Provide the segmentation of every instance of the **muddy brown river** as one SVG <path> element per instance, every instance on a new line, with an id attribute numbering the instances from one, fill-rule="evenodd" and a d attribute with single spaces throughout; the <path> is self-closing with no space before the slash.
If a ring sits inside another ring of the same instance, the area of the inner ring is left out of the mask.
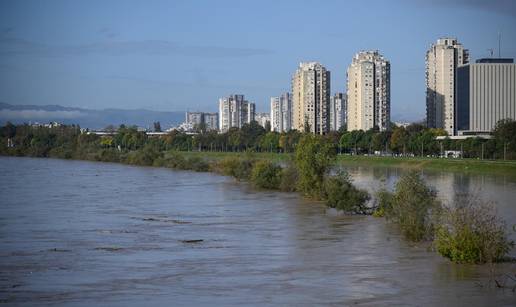
<path id="1" fill-rule="evenodd" d="M 304 200 L 296 194 L 255 190 L 247 184 L 213 174 L 128 166 L 116 164 L 44 159 L 0 157 L 0 304 L 30 306 L 55 305 L 76 306 L 198 306 L 269 305 L 310 306 L 314 305 L 435 306 L 516 306 L 516 293 L 489 286 L 489 266 L 452 264 L 422 244 L 410 244 L 403 240 L 396 228 L 380 218 L 361 216 L 345 216 L 326 209 L 323 204 Z M 435 172 L 424 174 L 443 200 L 452 200 L 458 192 L 472 192 L 496 202 L 499 214 L 511 225 L 516 224 L 516 181 L 512 178 Z M 378 188 L 382 182 L 391 187 L 402 170 L 381 168 L 356 167 L 348 169 L 358 186 L 372 190 Z M 516 273 L 516 263 L 495 264 L 495 273 Z"/>

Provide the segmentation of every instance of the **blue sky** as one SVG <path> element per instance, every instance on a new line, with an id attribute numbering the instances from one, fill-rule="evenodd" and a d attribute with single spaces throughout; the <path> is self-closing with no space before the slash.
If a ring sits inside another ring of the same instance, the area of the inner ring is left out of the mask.
<path id="1" fill-rule="evenodd" d="M 0 1 L 0 101 L 12 104 L 53 104 L 90 108 L 141 108 L 171 111 L 197 110 L 216 111 L 219 97 L 242 92 L 248 99 L 257 103 L 257 112 L 269 111 L 269 98 L 290 90 L 290 78 L 300 61 L 319 61 L 332 72 L 332 92 L 345 92 L 346 70 L 354 53 L 360 50 L 377 49 L 391 62 L 391 95 L 393 120 L 418 120 L 425 117 L 424 57 L 426 49 L 438 38 L 444 36 L 456 37 L 468 48 L 473 59 L 489 56 L 488 48 L 498 48 L 498 33 L 502 34 L 502 56 L 516 57 L 516 1 L 353 1 L 196 1 Z"/>

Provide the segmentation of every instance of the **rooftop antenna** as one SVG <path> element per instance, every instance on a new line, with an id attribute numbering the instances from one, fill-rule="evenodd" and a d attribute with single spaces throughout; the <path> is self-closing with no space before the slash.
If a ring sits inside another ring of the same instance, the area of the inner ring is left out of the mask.
<path id="1" fill-rule="evenodd" d="M 499 44 L 498 48 L 499 46 L 498 50 L 499 48 L 498 52 L 498 54 L 499 52 L 498 57 L 501 58 L 501 34 L 499 31 L 498 36 L 498 46 Z"/>

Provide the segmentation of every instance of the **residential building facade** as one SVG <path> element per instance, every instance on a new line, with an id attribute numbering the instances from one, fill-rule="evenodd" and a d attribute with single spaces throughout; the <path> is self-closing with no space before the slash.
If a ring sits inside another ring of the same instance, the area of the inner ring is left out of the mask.
<path id="1" fill-rule="evenodd" d="M 426 54 L 426 112 L 427 126 L 430 128 L 441 128 L 448 132 L 449 135 L 453 135 L 455 130 L 455 103 L 456 81 L 456 71 L 458 67 L 469 63 L 469 52 L 454 38 L 439 38 L 437 42 L 430 47 Z"/>
<path id="2" fill-rule="evenodd" d="M 346 95 L 342 93 L 337 93 L 330 97 L 330 110 L 329 114 L 330 118 L 330 131 L 338 131 L 341 127 L 345 127 L 347 118 L 347 102 Z"/>
<path id="3" fill-rule="evenodd" d="M 285 93 L 280 96 L 276 97 L 271 97 L 271 110 L 270 114 L 271 128 L 272 131 L 281 132 L 286 132 L 291 130 L 292 124 L 292 102 L 290 93 Z"/>
<path id="4" fill-rule="evenodd" d="M 185 122 L 188 126 L 195 127 L 201 125 L 201 122 L 202 124 L 204 120 L 203 117 L 203 112 L 186 112 L 186 118 Z"/>
<path id="5" fill-rule="evenodd" d="M 317 134 L 323 134 L 329 132 L 329 115 L 330 89 L 330 72 L 318 62 L 306 62 L 300 63 L 299 67 L 294 74 L 292 78 L 292 128 L 301 131 L 307 131 Z"/>
<path id="6" fill-rule="evenodd" d="M 219 127 L 218 124 L 218 113 L 204 113 L 203 115 L 206 128 L 207 131 L 217 131 Z"/>
<path id="7" fill-rule="evenodd" d="M 383 57 L 378 51 L 361 51 L 355 55 L 347 71 L 347 131 L 360 130 L 368 130 L 376 126 L 381 131 L 389 129 L 390 119 L 390 62 Z"/>
<path id="8" fill-rule="evenodd" d="M 232 127 L 236 127 L 241 128 L 243 124 L 252 122 L 255 118 L 255 104 L 244 99 L 244 95 L 230 95 L 229 97 L 219 98 L 219 128 L 220 132 L 226 132 Z"/>
<path id="9" fill-rule="evenodd" d="M 455 130 L 453 135 L 471 135 L 488 134 L 494 129 L 496 124 L 499 120 L 506 119 L 516 120 L 516 65 L 512 59 L 498 59 L 482 59 L 478 60 L 474 63 L 468 64 L 457 68 L 456 105 Z"/>

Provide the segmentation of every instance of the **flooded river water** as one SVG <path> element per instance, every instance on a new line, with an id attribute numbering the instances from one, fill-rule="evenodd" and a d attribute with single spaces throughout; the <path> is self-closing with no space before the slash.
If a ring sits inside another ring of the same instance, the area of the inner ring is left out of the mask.
<path id="1" fill-rule="evenodd" d="M 304 200 L 296 194 L 256 190 L 231 178 L 211 174 L 78 161 L 0 157 L 0 302 L 16 305 L 119 306 L 134 306 L 305 305 L 392 305 L 424 306 L 428 305 L 499 306 L 516 304 L 516 293 L 479 285 L 489 281 L 489 266 L 454 265 L 423 245 L 414 245 L 404 241 L 395 227 L 380 218 L 357 216 L 343 216 L 327 210 L 323 204 Z M 457 191 L 476 191 L 483 197 L 496 201 L 499 212 L 511 225 L 516 223 L 516 181 L 504 177 L 468 176 L 449 173 L 429 173 L 425 175 L 443 199 L 452 199 Z M 391 186 L 401 171 L 395 169 L 349 168 L 357 185 L 375 190 L 383 179 Z M 495 266 L 497 272 L 516 272 L 516 264 L 507 263 Z"/>

